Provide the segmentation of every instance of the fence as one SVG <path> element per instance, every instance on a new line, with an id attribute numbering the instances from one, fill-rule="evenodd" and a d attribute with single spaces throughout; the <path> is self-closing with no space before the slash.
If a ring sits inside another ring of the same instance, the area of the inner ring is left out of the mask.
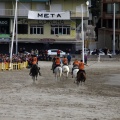
<path id="1" fill-rule="evenodd" d="M 17 63 L 11 63 L 11 67 L 10 68 L 10 63 L 6 62 L 5 64 L 4 62 L 0 63 L 0 70 L 20 70 L 26 68 L 28 66 L 28 62 L 26 61 L 27 62 Z"/>

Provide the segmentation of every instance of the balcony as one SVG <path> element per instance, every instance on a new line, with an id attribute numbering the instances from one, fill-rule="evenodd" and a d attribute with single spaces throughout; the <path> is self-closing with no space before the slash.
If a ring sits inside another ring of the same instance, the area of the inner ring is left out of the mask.
<path id="1" fill-rule="evenodd" d="M 111 3 L 116 2 L 120 3 L 120 0 L 103 0 L 103 3 Z"/>
<path id="2" fill-rule="evenodd" d="M 15 14 L 15 10 L 11 9 L 0 9 L 0 18 L 1 16 L 4 17 L 13 17 Z M 23 9 L 18 9 L 17 14 L 18 17 L 27 17 L 28 15 L 28 11 L 30 10 L 25 9 L 27 10 Z M 82 13 L 81 12 L 71 11 L 70 12 L 70 17 L 73 18 L 80 18 L 82 15 Z M 89 14 L 89 12 L 87 11 L 85 12 L 83 12 L 83 17 L 86 18 L 88 18 Z M 47 12 L 51 12 L 49 10 L 45 10 Z M 61 11 L 64 12 L 66 11 Z M 41 12 L 43 12 L 42 10 Z"/>
<path id="3" fill-rule="evenodd" d="M 5 17 L 10 17 L 15 15 L 15 10 L 11 9 L 0 9 L 0 16 Z M 19 9 L 17 13 L 18 16 L 28 16 L 28 10 L 23 9 Z"/>

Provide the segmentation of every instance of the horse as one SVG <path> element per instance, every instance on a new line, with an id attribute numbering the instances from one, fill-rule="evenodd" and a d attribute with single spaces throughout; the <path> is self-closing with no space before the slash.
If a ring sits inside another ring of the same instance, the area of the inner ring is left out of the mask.
<path id="1" fill-rule="evenodd" d="M 54 70 L 55 75 L 55 79 L 58 80 L 58 76 L 59 77 L 61 81 L 62 71 L 62 67 L 61 66 L 57 66 Z"/>
<path id="2" fill-rule="evenodd" d="M 75 83 L 77 79 L 77 74 L 79 70 L 78 68 L 75 68 L 73 69 L 72 78 L 76 79 L 74 80 L 74 84 Z"/>
<path id="3" fill-rule="evenodd" d="M 68 66 L 69 65 L 63 65 L 62 68 L 62 75 L 65 75 L 66 77 L 67 79 L 70 71 L 70 70 Z"/>
<path id="4" fill-rule="evenodd" d="M 30 74 L 32 77 L 33 81 L 37 80 L 38 74 L 38 72 L 40 76 L 41 75 L 40 71 L 40 67 L 36 66 L 38 65 L 33 65 L 31 69 Z"/>
<path id="5" fill-rule="evenodd" d="M 84 71 L 80 71 L 77 73 L 77 77 L 76 82 L 78 86 L 81 82 L 81 86 L 83 82 L 84 83 L 85 83 L 86 77 L 86 75 Z"/>

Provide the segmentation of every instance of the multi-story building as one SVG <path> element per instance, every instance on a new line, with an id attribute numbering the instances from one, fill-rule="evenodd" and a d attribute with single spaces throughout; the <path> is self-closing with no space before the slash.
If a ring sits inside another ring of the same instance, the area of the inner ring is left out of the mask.
<path id="1" fill-rule="evenodd" d="M 98 33 L 98 48 L 102 48 L 106 47 L 110 49 L 111 50 L 113 50 L 113 45 L 114 41 L 113 41 L 114 23 L 115 25 L 115 48 L 116 50 L 120 50 L 120 0 L 102 0 L 101 13 L 101 28 L 99 28 Z M 115 2 L 115 10 L 114 12 L 113 5 Z M 114 16 L 115 14 L 115 18 Z"/>
<path id="2" fill-rule="evenodd" d="M 88 20 L 89 16 L 88 6 L 86 4 L 86 0 L 0 0 L 0 51 L 8 51 L 11 42 L 11 38 L 10 35 L 13 31 L 15 12 L 16 4 L 17 2 L 17 19 L 16 17 L 17 23 L 17 28 L 16 26 L 18 41 L 14 40 L 14 50 L 15 52 L 16 42 L 18 45 L 18 51 L 21 47 L 25 47 L 28 51 L 35 48 L 40 49 L 45 49 L 54 48 L 63 49 L 63 50 L 67 48 L 74 50 L 75 50 L 77 45 L 79 44 L 76 39 L 76 29 L 81 22 L 82 13 L 81 12 L 81 4 L 83 4 L 83 18 L 84 20 Z"/>

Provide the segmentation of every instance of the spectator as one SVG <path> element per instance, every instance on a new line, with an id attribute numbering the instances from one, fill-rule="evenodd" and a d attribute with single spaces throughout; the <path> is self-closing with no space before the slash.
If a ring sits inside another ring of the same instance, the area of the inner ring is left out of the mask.
<path id="1" fill-rule="evenodd" d="M 71 63 L 71 55 L 68 53 L 67 57 L 68 61 L 68 65 L 72 64 Z"/>
<path id="2" fill-rule="evenodd" d="M 87 61 L 88 57 L 86 53 L 84 56 L 84 61 L 86 65 L 87 63 Z"/>
<path id="3" fill-rule="evenodd" d="M 57 55 L 59 58 L 60 56 L 60 50 L 58 48 Z"/>

